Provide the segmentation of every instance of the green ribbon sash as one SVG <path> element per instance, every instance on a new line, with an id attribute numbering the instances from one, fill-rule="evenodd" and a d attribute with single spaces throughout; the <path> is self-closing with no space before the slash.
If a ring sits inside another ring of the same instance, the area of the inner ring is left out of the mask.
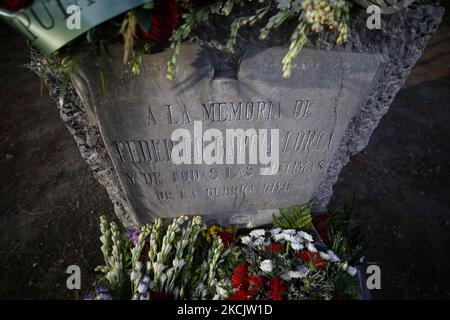
<path id="1" fill-rule="evenodd" d="M 150 0 L 35 0 L 32 6 L 28 7 L 17 12 L 11 12 L 4 9 L 0 9 L 0 17 L 2 18 L 31 41 L 45 53 L 52 53 L 79 36 L 103 22 L 146 3 L 153 2 Z M 80 8 L 80 29 L 69 30 L 67 26 L 67 19 L 72 15 L 65 12 L 70 5 L 78 5 Z"/>

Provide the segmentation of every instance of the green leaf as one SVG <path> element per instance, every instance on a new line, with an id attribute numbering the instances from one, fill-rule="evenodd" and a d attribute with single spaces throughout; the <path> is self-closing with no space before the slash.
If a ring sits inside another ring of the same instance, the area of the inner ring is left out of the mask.
<path id="1" fill-rule="evenodd" d="M 297 205 L 284 209 L 283 208 L 279 209 L 281 215 L 273 215 L 273 221 L 275 226 L 285 229 L 301 229 L 306 230 L 312 229 L 312 220 L 310 207 L 309 203 L 301 206 Z"/>

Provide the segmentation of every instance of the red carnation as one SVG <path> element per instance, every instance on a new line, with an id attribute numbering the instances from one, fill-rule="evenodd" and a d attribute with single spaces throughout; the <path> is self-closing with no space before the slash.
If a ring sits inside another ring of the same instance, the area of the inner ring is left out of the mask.
<path id="1" fill-rule="evenodd" d="M 154 7 L 151 11 L 151 26 L 148 32 L 139 27 L 137 31 L 138 36 L 144 39 L 155 42 L 167 42 L 171 36 L 173 32 L 178 26 L 179 22 L 180 8 L 178 4 L 173 0 L 160 0 L 156 2 Z"/>
<path id="2" fill-rule="evenodd" d="M 260 276 L 256 276 L 252 274 L 250 274 L 248 278 L 249 285 L 248 289 L 248 293 L 252 295 L 256 295 L 260 289 L 263 285 L 265 280 L 264 277 Z"/>
<path id="3" fill-rule="evenodd" d="M 231 244 L 234 242 L 235 234 L 227 231 L 219 231 L 218 234 L 222 241 L 225 248 L 228 248 L 230 244 Z"/>
<path id="4" fill-rule="evenodd" d="M 327 261 L 321 258 L 320 254 L 318 253 L 310 252 L 306 250 L 303 250 L 298 252 L 298 256 L 306 263 L 310 263 L 312 261 L 315 267 L 324 267 L 327 265 Z"/>
<path id="5" fill-rule="evenodd" d="M 33 0 L 0 0 L 0 7 L 13 11 L 17 11 L 28 6 L 32 4 Z"/>
<path id="6" fill-rule="evenodd" d="M 266 248 L 268 252 L 272 253 L 276 253 L 280 252 L 284 250 L 284 245 L 281 243 L 273 243 L 269 245 L 268 244 L 267 248 Z"/>
<path id="7" fill-rule="evenodd" d="M 248 280 L 247 276 L 248 266 L 245 264 L 239 264 L 235 269 L 232 276 L 232 284 L 233 288 L 238 289 L 244 288 L 247 289 L 248 287 Z"/>
<path id="8" fill-rule="evenodd" d="M 228 299 L 229 300 L 253 300 L 253 299 L 249 293 L 247 291 L 243 290 L 239 290 L 231 295 Z"/>
<path id="9" fill-rule="evenodd" d="M 317 230 L 322 240 L 328 245 L 330 244 L 330 240 L 328 231 L 327 230 L 327 225 L 328 221 L 330 218 L 330 213 L 323 213 L 325 214 L 320 214 L 313 217 L 312 220 L 314 226 Z"/>
<path id="10" fill-rule="evenodd" d="M 274 277 L 268 282 L 269 287 L 267 291 L 267 297 L 272 300 L 283 300 L 282 296 L 279 294 L 287 290 L 287 288 L 283 286 L 283 280 Z"/>

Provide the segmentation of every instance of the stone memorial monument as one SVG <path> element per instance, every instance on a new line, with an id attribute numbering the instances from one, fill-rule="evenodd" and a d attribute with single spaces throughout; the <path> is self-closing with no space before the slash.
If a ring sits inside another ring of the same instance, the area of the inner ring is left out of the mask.
<path id="1" fill-rule="evenodd" d="M 169 54 L 167 50 L 144 56 L 140 74 L 136 76 L 120 63 L 121 51 L 113 47 L 111 66 L 105 70 L 106 85 L 103 89 L 93 58 L 88 55 L 82 57 L 72 78 L 72 85 L 58 105 L 62 116 L 95 176 L 106 187 L 116 212 L 126 226 L 147 222 L 156 217 L 172 217 L 184 214 L 200 214 L 209 220 L 246 227 L 252 227 L 269 223 L 278 208 L 311 202 L 315 211 L 325 210 L 340 171 L 348 162 L 350 157 L 360 151 L 368 144 L 370 136 L 385 113 L 440 22 L 444 10 L 430 6 L 416 6 L 407 8 L 393 15 L 383 16 L 381 30 L 369 30 L 366 26 L 367 15 L 363 13 L 351 18 L 348 42 L 342 47 L 335 47 L 332 32 L 323 33 L 309 43 L 296 59 L 289 79 L 282 78 L 282 61 L 288 41 L 282 29 L 274 33 L 268 42 L 257 41 L 251 31 L 240 41 L 234 54 L 224 52 L 221 42 L 229 32 L 220 28 L 221 23 L 212 23 L 211 28 L 198 34 L 196 40 L 184 43 L 176 67 L 176 73 L 172 82 L 166 79 L 165 67 Z M 58 97 L 61 80 L 59 75 L 51 73 L 47 75 L 53 97 Z M 36 62 L 33 69 L 46 74 L 45 64 Z"/>

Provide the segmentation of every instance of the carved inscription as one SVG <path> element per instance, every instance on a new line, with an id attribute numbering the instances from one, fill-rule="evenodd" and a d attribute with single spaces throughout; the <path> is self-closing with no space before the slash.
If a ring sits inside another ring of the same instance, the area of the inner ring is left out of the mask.
<path id="1" fill-rule="evenodd" d="M 126 181 L 132 185 L 139 184 L 145 193 L 153 194 L 155 199 L 162 206 L 170 207 L 170 202 L 200 199 L 210 201 L 242 199 L 239 209 L 252 208 L 264 208 L 270 205 L 281 206 L 292 201 L 304 186 L 301 182 L 321 173 L 326 167 L 330 158 L 330 153 L 333 143 L 333 128 L 317 126 L 314 122 L 315 108 L 320 105 L 320 100 L 304 98 L 291 101 L 277 101 L 263 100 L 228 102 L 207 102 L 194 106 L 170 103 L 159 106 L 145 106 L 145 116 L 142 120 L 146 126 L 157 128 L 161 126 L 169 126 L 175 129 L 201 120 L 203 124 L 233 123 L 245 130 L 252 128 L 252 124 L 275 120 L 288 123 L 289 127 L 279 126 L 280 133 L 279 150 L 281 157 L 277 165 L 276 175 L 267 178 L 265 183 L 251 183 L 265 178 L 260 175 L 259 167 L 253 163 L 238 165 L 219 164 L 190 166 L 173 164 L 171 154 L 177 142 L 171 140 L 170 136 L 157 138 L 139 137 L 132 139 L 112 139 L 114 155 L 122 165 L 119 169 L 119 173 L 126 177 Z M 129 164 L 133 164 L 138 170 L 134 172 L 126 169 Z M 191 111 L 196 108 L 201 110 L 200 119 L 195 118 L 200 115 Z M 207 145 L 206 141 L 201 141 L 202 144 Z"/>
<path id="2" fill-rule="evenodd" d="M 157 217 L 171 217 L 183 214 L 198 214 L 210 216 L 222 223 L 258 220 L 255 224 L 270 223 L 271 214 L 260 220 L 261 211 L 305 203 L 313 199 L 344 138 L 352 120 L 358 113 L 382 60 L 377 55 L 305 48 L 293 64 L 292 76 L 285 80 L 281 73 L 285 47 L 263 47 L 249 43 L 240 62 L 235 78 L 215 77 L 215 65 L 206 49 L 194 44 L 184 43 L 177 64 L 177 72 L 173 81 L 167 81 L 163 67 L 169 58 L 167 50 L 142 57 L 141 74 L 136 77 L 124 72 L 119 64 L 107 69 L 108 89 L 104 92 L 100 83 L 90 83 L 90 91 L 99 127 L 123 189 L 133 210 L 144 221 Z M 98 79 L 97 67 L 82 69 L 89 79 Z M 118 62 L 122 57 L 123 51 L 113 52 Z"/>

